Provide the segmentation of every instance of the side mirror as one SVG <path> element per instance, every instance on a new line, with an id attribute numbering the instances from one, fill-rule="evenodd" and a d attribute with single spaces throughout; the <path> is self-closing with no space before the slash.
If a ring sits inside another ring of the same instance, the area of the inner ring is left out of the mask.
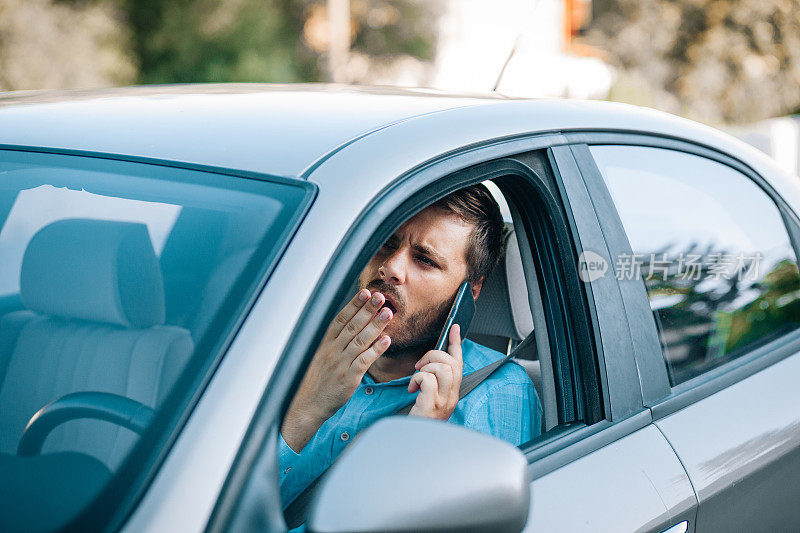
<path id="1" fill-rule="evenodd" d="M 520 532 L 525 525 L 530 504 L 530 489 L 526 459 L 516 447 L 498 439 L 451 424 L 418 418 L 397 416 L 382 420 L 361 434 L 341 456 L 322 481 L 313 501 L 307 525 L 310 532 L 358 532 L 375 531 L 398 532 L 427 531 Z"/>

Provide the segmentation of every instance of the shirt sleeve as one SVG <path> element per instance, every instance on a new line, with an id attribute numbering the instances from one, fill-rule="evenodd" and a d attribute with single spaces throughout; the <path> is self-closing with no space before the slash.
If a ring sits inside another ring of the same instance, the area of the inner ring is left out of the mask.
<path id="1" fill-rule="evenodd" d="M 465 417 L 465 427 L 500 438 L 518 446 L 535 438 L 541 433 L 542 417 L 542 408 L 538 396 L 532 383 L 510 382 L 512 383 L 500 383 L 488 389 L 484 395 L 470 410 Z"/>
<path id="2" fill-rule="evenodd" d="M 315 436 L 299 453 L 295 452 L 286 442 L 279 432 L 278 455 L 278 461 L 281 497 L 285 509 L 301 492 L 321 475 L 331 464 L 330 457 L 320 451 L 320 447 L 314 445 Z"/>

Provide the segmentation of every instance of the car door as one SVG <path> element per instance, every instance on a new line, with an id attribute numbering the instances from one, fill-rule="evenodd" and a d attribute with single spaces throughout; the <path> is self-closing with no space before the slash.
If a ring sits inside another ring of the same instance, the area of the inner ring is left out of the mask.
<path id="1" fill-rule="evenodd" d="M 692 528 L 696 501 L 684 469 L 643 403 L 636 362 L 638 319 L 627 317 L 616 279 L 611 275 L 589 283 L 579 281 L 578 258 L 583 250 L 593 250 L 608 262 L 610 257 L 598 219 L 577 166 L 566 146 L 563 137 L 550 135 L 498 142 L 457 150 L 418 171 L 419 161 L 411 161 L 406 169 L 398 169 L 391 187 L 378 190 L 340 245 L 307 307 L 327 311 L 307 315 L 298 325 L 274 375 L 209 526 L 212 530 L 237 529 L 268 525 L 275 530 L 285 527 L 275 513 L 281 506 L 275 492 L 275 443 L 280 416 L 300 378 L 311 347 L 315 344 L 349 287 L 354 274 L 405 217 L 452 188 L 494 178 L 523 221 L 520 243 L 531 288 L 535 269 L 542 291 L 538 327 L 547 343 L 540 345 L 540 352 L 552 357 L 558 398 L 558 422 L 549 432 L 520 448 L 528 459 L 532 494 L 527 530 L 660 531 L 685 521 Z M 400 137 L 411 135 L 392 128 L 351 145 L 315 171 L 332 175 L 380 158 L 382 152 L 398 143 L 379 138 L 386 135 Z M 432 150 L 445 141 L 415 144 L 414 150 Z M 392 168 L 377 166 L 373 172 L 392 172 Z M 325 194 L 325 183 L 320 183 L 321 197 Z"/>
<path id="2" fill-rule="evenodd" d="M 560 530 L 571 531 L 663 531 L 676 526 L 675 531 L 694 530 L 695 496 L 683 467 L 662 433 L 652 424 L 649 410 L 644 407 L 638 375 L 649 370 L 640 361 L 647 346 L 657 343 L 657 338 L 642 331 L 641 324 L 646 309 L 626 306 L 617 280 L 611 270 L 589 273 L 589 261 L 610 265 L 613 244 L 622 234 L 603 231 L 598 223 L 609 206 L 593 204 L 569 146 L 555 146 L 547 153 L 572 229 L 576 235 L 578 268 L 591 307 L 586 311 L 593 315 L 598 334 L 595 354 L 605 375 L 604 385 L 608 410 L 604 419 L 596 424 L 584 426 L 546 443 L 538 450 L 528 453 L 532 483 L 532 504 L 526 531 Z"/>
<path id="3" fill-rule="evenodd" d="M 630 302 L 648 300 L 654 317 L 643 326 L 658 333 L 661 346 L 649 354 L 654 370 L 642 383 L 656 425 L 675 450 L 687 472 L 698 497 L 697 530 L 702 531 L 785 531 L 795 529 L 800 520 L 797 498 L 800 493 L 800 391 L 795 383 L 800 367 L 800 278 L 797 267 L 797 218 L 766 181 L 734 158 L 686 143 L 630 136 L 622 143 L 619 137 L 589 136 L 589 144 L 573 147 L 599 202 L 613 201 L 619 213 L 604 221 L 607 227 L 623 226 L 630 242 L 615 253 L 642 261 L 640 267 L 651 274 L 627 281 L 637 289 L 628 292 Z M 697 274 L 685 276 L 690 256 L 694 256 Z"/>

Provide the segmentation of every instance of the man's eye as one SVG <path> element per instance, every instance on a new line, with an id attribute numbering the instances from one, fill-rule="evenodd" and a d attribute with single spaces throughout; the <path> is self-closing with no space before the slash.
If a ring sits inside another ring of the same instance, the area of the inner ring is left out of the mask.
<path id="1" fill-rule="evenodd" d="M 429 266 L 436 267 L 438 266 L 435 262 L 426 256 L 422 255 L 418 256 L 417 255 L 417 260 Z"/>

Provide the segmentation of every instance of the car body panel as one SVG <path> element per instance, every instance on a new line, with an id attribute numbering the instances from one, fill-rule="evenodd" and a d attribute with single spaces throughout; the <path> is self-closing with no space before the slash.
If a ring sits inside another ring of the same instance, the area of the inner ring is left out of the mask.
<path id="1" fill-rule="evenodd" d="M 645 531 L 661 531 L 683 520 L 694 522 L 695 496 L 686 473 L 663 435 L 651 424 L 534 481 L 531 488 L 531 509 L 525 531 L 590 531 L 594 532 Z"/>
<path id="2" fill-rule="evenodd" d="M 699 500 L 697 523 L 700 531 L 763 530 L 787 530 L 800 523 L 800 506 L 796 505 L 800 487 L 800 391 L 796 380 L 800 373 L 800 351 L 753 375 L 656 422 L 680 457 L 691 479 Z"/>

